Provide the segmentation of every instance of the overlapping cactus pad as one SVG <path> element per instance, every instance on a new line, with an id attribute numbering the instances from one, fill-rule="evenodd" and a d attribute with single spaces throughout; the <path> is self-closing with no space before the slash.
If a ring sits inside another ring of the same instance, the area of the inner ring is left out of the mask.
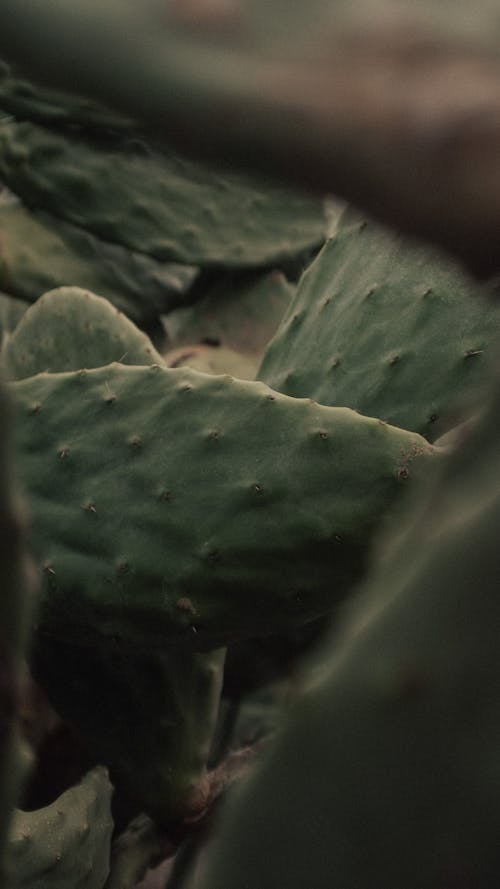
<path id="1" fill-rule="evenodd" d="M 375 573 L 315 669 L 310 686 L 263 767 L 226 812 L 218 827 L 222 837 L 211 864 L 197 884 L 198 889 L 240 889 L 243 873 L 245 889 L 303 888 L 336 889 L 467 887 L 490 889 L 498 883 L 498 838 L 500 830 L 500 783 L 497 752 L 500 727 L 500 663 L 498 646 L 500 567 L 498 556 L 500 407 L 498 393 L 479 431 L 443 468 L 442 474 L 382 548 Z"/>
<path id="2" fill-rule="evenodd" d="M 500 333 L 500 310 L 497 303 L 486 304 L 478 286 L 456 264 L 427 247 L 390 232 L 348 208 L 342 219 L 338 233 L 329 241 L 301 279 L 296 296 L 266 354 L 258 376 L 274 388 L 297 397 L 309 396 L 327 405 L 344 405 L 418 432 L 432 440 L 453 426 L 460 416 L 460 400 L 471 397 L 488 376 L 491 358 Z"/>
<path id="3" fill-rule="evenodd" d="M 117 786 L 125 789 L 140 811 L 146 811 L 165 827 L 177 823 L 180 818 L 196 815 L 203 806 L 202 787 L 217 717 L 222 683 L 225 651 L 194 652 L 169 646 L 140 655 L 112 642 L 104 648 L 84 647 L 42 636 L 38 641 L 34 655 L 37 675 L 58 711 L 77 731 L 96 760 L 107 765 Z M 66 666 L 61 677 L 61 663 Z"/>
<path id="4" fill-rule="evenodd" d="M 199 265 L 257 266 L 289 259 L 323 242 L 326 224 L 321 201 L 283 188 L 269 186 L 251 178 L 231 173 L 224 174 L 182 158 L 156 150 L 141 138 L 91 141 L 78 134 L 63 134 L 29 122 L 5 121 L 0 130 L 0 177 L 31 206 L 44 208 L 106 240 L 146 254 L 159 260 Z"/>
<path id="5" fill-rule="evenodd" d="M 174 638 L 198 646 L 223 644 L 230 638 L 284 631 L 331 609 L 362 571 L 366 548 L 373 529 L 417 468 L 425 469 L 440 453 L 419 436 L 343 409 L 334 409 L 280 395 L 263 384 L 209 376 L 184 369 L 142 368 L 113 365 L 91 371 L 39 375 L 12 385 L 18 404 L 20 464 L 29 498 L 44 577 L 41 628 L 66 640 L 116 639 L 145 648 Z"/>
<path id="6" fill-rule="evenodd" d="M 0 255 L 0 288 L 24 300 L 32 302 L 49 290 L 62 286 L 74 285 L 94 291 L 105 297 L 137 323 L 146 323 L 160 313 L 168 311 L 183 304 L 184 295 L 196 275 L 196 269 L 175 263 L 165 263 L 117 244 L 104 241 L 82 229 L 46 212 L 30 210 L 19 201 L 14 199 L 0 205 L 0 234 L 2 247 Z"/>
<path id="7" fill-rule="evenodd" d="M 109 872 L 110 845 L 113 826 L 110 805 L 113 790 L 105 769 L 99 766 L 87 774 L 80 784 L 69 789 L 50 805 L 42 809 L 29 812 L 17 811 L 12 822 L 8 851 L 10 863 L 9 889 L 78 889 L 102 889 Z"/>
<path id="8" fill-rule="evenodd" d="M 74 369 L 75 364 L 87 368 L 97 367 L 116 361 L 130 365 L 150 365 L 164 362 L 147 336 L 105 299 L 76 287 L 62 287 L 45 294 L 27 310 L 6 343 L 1 355 L 1 362 L 6 378 L 20 380 L 44 371 L 56 372 Z"/>
<path id="9" fill-rule="evenodd" d="M 12 405 L 3 385 L 0 388 L 0 635 L 0 791 L 2 803 L 0 807 L 0 884 L 4 886 L 5 841 L 12 808 L 15 804 L 30 761 L 30 756 L 20 733 L 21 684 L 24 674 L 24 660 L 29 639 L 30 625 L 36 589 L 34 567 L 30 560 L 25 537 L 26 525 L 26 515 L 25 504 L 20 500 L 15 479 L 12 456 Z"/>

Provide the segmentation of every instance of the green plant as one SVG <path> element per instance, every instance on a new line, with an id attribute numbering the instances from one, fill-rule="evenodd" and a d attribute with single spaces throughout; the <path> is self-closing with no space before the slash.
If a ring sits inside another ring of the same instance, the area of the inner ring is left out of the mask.
<path id="1" fill-rule="evenodd" d="M 29 656 L 30 670 L 84 750 L 83 764 L 72 747 L 68 832 L 53 826 L 57 800 L 43 799 L 25 819 L 48 826 L 40 859 L 57 837 L 75 850 L 81 833 L 75 769 L 88 776 L 89 763 L 108 767 L 113 790 L 113 846 L 109 816 L 101 850 L 84 849 L 84 866 L 69 874 L 52 854 L 45 884 L 132 889 L 149 865 L 177 854 L 169 887 L 323 889 L 443 889 L 492 886 L 498 880 L 496 754 L 498 680 L 496 658 L 498 399 L 494 360 L 500 320 L 491 284 L 480 285 L 453 260 L 407 237 L 419 233 L 447 248 L 481 276 L 497 270 L 498 189 L 493 108 L 499 75 L 487 2 L 479 5 L 474 34 L 459 0 L 452 22 L 425 2 L 410 24 L 404 2 L 389 5 L 398 27 L 388 31 L 383 4 L 330 2 L 209 4 L 79 0 L 47 3 L 4 0 L 0 13 L 0 106 L 0 176 L 12 191 L 0 196 L 3 371 L 16 407 L 16 464 L 29 510 L 41 592 Z M 322 196 L 332 189 L 404 232 L 391 231 L 349 207 L 341 217 Z M 19 595 L 11 577 L 25 559 L 7 542 L 3 562 L 8 602 Z M 268 180 L 268 172 L 320 192 L 319 199 Z M 18 606 L 8 606 L 5 638 L 22 644 L 20 625 L 9 623 Z M 17 800 L 12 792 L 1 811 L 6 825 Z M 63 93 L 70 59 L 74 96 Z M 25 889 L 39 885 L 17 865 Z M 217 169 L 228 158 L 242 169 Z M 48 754 L 43 742 L 38 752 L 41 769 Z M 38 72 L 54 85 L 28 80 Z"/>

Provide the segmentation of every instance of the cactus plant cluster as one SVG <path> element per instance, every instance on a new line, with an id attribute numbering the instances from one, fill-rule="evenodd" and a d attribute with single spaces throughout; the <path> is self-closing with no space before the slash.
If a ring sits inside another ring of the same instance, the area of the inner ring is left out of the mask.
<path id="1" fill-rule="evenodd" d="M 470 277 L 456 260 L 348 206 L 329 226 L 327 193 L 317 198 L 250 172 L 219 167 L 166 142 L 183 99 L 202 126 L 213 96 L 215 118 L 206 140 L 217 147 L 225 137 L 210 135 L 223 118 L 241 161 L 243 135 L 269 147 L 269 162 L 288 140 L 303 151 L 309 136 L 296 128 L 294 81 L 282 81 L 292 60 L 300 80 L 312 43 L 331 19 L 330 2 L 315 0 L 314 14 L 269 4 L 149 4 L 117 3 L 59 0 L 48 9 L 32 4 L 42 43 L 64 34 L 77 10 L 82 41 L 100 21 L 94 72 L 86 72 L 75 49 L 75 93 L 62 91 L 60 59 L 47 65 L 54 86 L 30 78 L 40 66 L 31 27 L 0 42 L 0 249 L 0 514 L 1 534 L 0 719 L 0 889 L 133 889 L 150 866 L 175 855 L 169 889 L 375 889 L 491 889 L 500 879 L 497 848 L 500 813 L 496 746 L 499 718 L 498 623 L 498 373 L 494 365 L 500 333 L 500 310 L 488 287 Z M 23 679 L 30 674 L 52 706 L 53 722 L 41 725 L 31 755 L 22 731 Z M 42 794 L 36 776 L 45 771 L 59 726 L 70 767 Z M 136 83 L 123 63 L 123 30 L 134 24 L 156 52 L 147 57 L 135 47 Z M 264 104 L 244 82 L 257 57 L 267 77 Z M 158 93 L 143 86 L 160 83 L 169 99 L 163 118 L 156 116 Z M 356 25 L 345 10 L 337 22 L 336 41 Z M 115 60 L 106 78 L 94 79 L 107 53 Z M 429 34 L 442 34 L 442 21 L 428 13 Z M 275 108 L 290 112 L 276 137 Z M 246 124 L 234 98 L 248 98 Z M 192 37 L 196 22 L 211 40 Z M 201 58 L 206 66 L 203 84 L 196 73 Z M 279 23 L 291 13 L 286 39 Z M 455 26 L 465 41 L 464 18 Z"/>

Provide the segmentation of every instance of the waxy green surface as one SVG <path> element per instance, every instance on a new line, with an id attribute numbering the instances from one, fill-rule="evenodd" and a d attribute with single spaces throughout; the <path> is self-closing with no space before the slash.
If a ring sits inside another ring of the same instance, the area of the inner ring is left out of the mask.
<path id="1" fill-rule="evenodd" d="M 265 385 L 178 369 L 114 366 L 63 374 L 43 374 L 11 385 L 18 405 L 20 471 L 29 501 L 44 582 L 39 628 L 61 639 L 80 642 L 117 639 L 146 650 L 174 639 L 202 648 L 224 645 L 230 639 L 284 632 L 330 610 L 345 595 L 362 572 L 371 533 L 415 472 L 424 471 L 440 454 L 419 436 L 343 409 L 334 409 L 276 394 Z"/>
<path id="2" fill-rule="evenodd" d="M 296 295 L 267 351 L 257 376 L 275 389 L 296 397 L 310 397 L 323 404 L 347 406 L 406 429 L 412 429 L 433 441 L 462 419 L 462 402 L 475 404 L 476 389 L 488 378 L 500 331 L 500 310 L 496 301 L 486 302 L 480 287 L 455 263 L 427 247 L 385 229 L 349 208 L 343 215 L 336 235 L 328 242 L 300 280 Z"/>

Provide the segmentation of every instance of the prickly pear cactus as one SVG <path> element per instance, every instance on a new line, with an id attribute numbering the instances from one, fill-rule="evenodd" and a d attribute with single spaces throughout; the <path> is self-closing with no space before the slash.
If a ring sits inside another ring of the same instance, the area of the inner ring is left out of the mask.
<path id="1" fill-rule="evenodd" d="M 29 304 L 23 301 L 10 296 L 10 295 L 0 292 L 0 352 L 15 329 L 24 313 L 27 309 Z"/>
<path id="2" fill-rule="evenodd" d="M 305 885 L 321 889 L 416 889 L 459 886 L 487 889 L 499 883 L 500 782 L 497 765 L 497 740 L 500 729 L 500 665 L 498 646 L 500 567 L 498 558 L 500 451 L 500 401 L 498 390 L 480 426 L 444 465 L 424 496 L 381 547 L 375 573 L 358 600 L 349 607 L 342 630 L 331 642 L 309 678 L 309 687 L 263 766 L 221 815 L 219 841 L 197 889 L 237 889 L 244 882 L 246 889 L 303 889 Z"/>
<path id="3" fill-rule="evenodd" d="M 20 685 L 23 672 L 23 659 L 28 640 L 35 585 L 34 580 L 34 569 L 25 550 L 25 516 L 13 483 L 13 471 L 11 463 L 11 422 L 10 403 L 2 384 L 0 391 L 0 631 L 0 787 L 1 795 L 0 818 L 0 883 L 3 887 L 4 863 L 4 846 L 9 822 L 27 766 L 27 750 L 21 739 L 19 725 Z"/>
<path id="4" fill-rule="evenodd" d="M 98 238 L 80 228 L 43 211 L 31 211 L 12 195 L 10 200 L 0 204 L 0 232 L 2 247 L 0 257 L 0 288 L 28 302 L 34 302 L 45 292 L 66 285 L 74 285 L 98 293 L 106 298 L 136 323 L 145 325 L 158 315 L 183 305 L 184 297 L 197 272 L 192 266 L 160 262 L 148 256 Z"/>
<path id="5" fill-rule="evenodd" d="M 110 848 L 113 825 L 110 807 L 112 789 L 105 768 L 97 767 L 86 775 L 80 784 L 68 790 L 46 808 L 30 812 L 16 811 L 11 828 L 8 851 L 10 868 L 9 889 L 78 889 L 102 889 L 109 872 Z"/>
<path id="6" fill-rule="evenodd" d="M 13 380 L 23 379 L 44 371 L 57 372 L 82 368 L 100 367 L 114 361 L 126 364 L 144 365 L 163 364 L 162 356 L 154 349 L 149 338 L 105 299 L 76 287 L 63 287 L 46 293 L 27 310 L 2 351 L 1 361 L 6 377 Z"/>
<path id="7" fill-rule="evenodd" d="M 27 119 L 54 126 L 84 127 L 91 131 L 97 131 L 102 135 L 111 132 L 130 130 L 133 126 L 133 121 L 87 98 L 30 82 L 14 66 L 10 66 L 5 60 L 0 60 L 2 67 L 2 76 L 0 80 L 0 106 L 11 115 L 23 119 Z"/>
<path id="8" fill-rule="evenodd" d="M 47 210 L 107 241 L 122 245 L 159 260 L 206 266 L 256 267 L 289 259 L 323 242 L 326 224 L 322 201 L 230 173 L 222 174 L 202 165 L 158 151 L 140 138 L 93 142 L 75 134 L 68 135 L 25 121 L 3 121 L 0 131 L 0 178 L 30 206 Z"/>
<path id="9" fill-rule="evenodd" d="M 343 409 L 328 408 L 275 393 L 262 384 L 200 374 L 194 371 L 112 365 L 87 372 L 45 374 L 12 384 L 19 413 L 18 455 L 34 521 L 44 580 L 40 626 L 46 632 L 69 641 L 118 639 L 146 650 L 174 638 L 202 649 L 226 644 L 229 639 L 285 631 L 330 610 L 362 572 L 371 532 L 411 478 L 441 455 L 421 437 Z"/>
<path id="10" fill-rule="evenodd" d="M 291 302 L 295 290 L 282 273 L 276 271 L 249 275 L 225 275 L 218 280 L 192 305 L 177 309 L 162 318 L 172 348 L 188 347 L 197 344 L 231 350 L 255 364 L 256 371 L 268 343 L 278 327 L 282 317 Z"/>
<path id="11" fill-rule="evenodd" d="M 201 811 L 205 802 L 203 790 L 208 758 L 217 716 L 223 675 L 224 650 L 199 653 L 180 648 L 140 655 L 114 640 L 103 649 L 87 648 L 41 635 L 36 640 L 33 656 L 35 673 L 60 715 L 71 723 L 93 756 L 109 768 L 114 784 L 127 792 L 139 811 L 147 812 L 163 827 L 173 826 L 185 817 L 193 817 Z"/>
<path id="12" fill-rule="evenodd" d="M 481 297 L 478 285 L 466 276 L 457 264 L 430 249 L 384 229 L 349 208 L 343 215 L 337 234 L 328 242 L 302 278 L 295 297 L 264 357 L 257 376 L 275 389 L 296 397 L 310 397 L 325 405 L 343 405 L 419 433 L 433 440 L 460 420 L 461 401 L 472 398 L 490 371 L 490 358 L 495 352 L 500 330 L 500 310 L 497 303 L 487 304 Z"/>

